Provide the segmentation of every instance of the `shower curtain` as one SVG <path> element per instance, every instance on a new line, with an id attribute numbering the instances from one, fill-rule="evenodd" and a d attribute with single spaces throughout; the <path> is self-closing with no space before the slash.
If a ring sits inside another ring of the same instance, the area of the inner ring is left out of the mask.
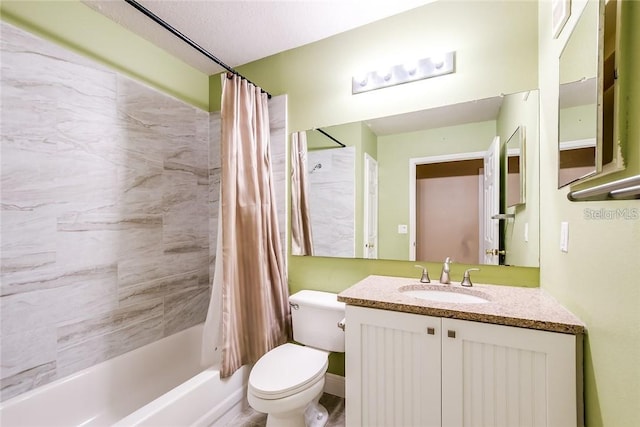
<path id="1" fill-rule="evenodd" d="M 292 133 L 291 160 L 291 228 L 292 250 L 292 255 L 313 255 L 313 247 L 311 227 L 310 210 L 308 200 L 307 147 L 307 137 L 305 131 Z"/>
<path id="2" fill-rule="evenodd" d="M 221 119 L 222 134 L 221 145 L 222 173 L 217 255 L 210 306 L 205 328 L 204 344 L 211 350 L 217 343 L 211 341 L 221 334 L 221 377 L 228 377 L 243 365 L 256 362 L 264 353 L 288 340 L 290 336 L 290 316 L 287 285 L 278 230 L 269 143 L 269 122 L 267 96 L 257 87 L 238 76 L 223 76 Z M 222 321 L 217 331 L 214 316 L 222 309 Z M 203 347 L 203 361 L 210 359 Z"/>

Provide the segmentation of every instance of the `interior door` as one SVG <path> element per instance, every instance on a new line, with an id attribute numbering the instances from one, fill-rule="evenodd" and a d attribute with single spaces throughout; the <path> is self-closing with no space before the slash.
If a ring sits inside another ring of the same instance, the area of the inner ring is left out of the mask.
<path id="1" fill-rule="evenodd" d="M 378 170 L 377 161 L 369 155 L 365 153 L 364 162 L 365 175 L 364 202 L 364 258 L 377 259 L 378 255 Z"/>
<path id="2" fill-rule="evenodd" d="M 486 152 L 484 157 L 483 198 L 483 210 L 484 214 L 483 223 L 483 236 L 484 264 L 499 265 L 499 258 L 497 250 L 499 249 L 499 220 L 491 218 L 499 213 L 500 197 L 500 139 L 497 135 Z"/>

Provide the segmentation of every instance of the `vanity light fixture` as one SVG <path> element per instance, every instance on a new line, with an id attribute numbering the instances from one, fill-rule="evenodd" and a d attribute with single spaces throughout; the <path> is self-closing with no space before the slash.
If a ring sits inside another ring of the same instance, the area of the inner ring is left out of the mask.
<path id="1" fill-rule="evenodd" d="M 352 94 L 364 92 L 405 83 L 416 81 L 447 74 L 455 72 L 455 51 L 435 55 L 405 64 L 397 65 L 365 73 L 352 77 Z"/>

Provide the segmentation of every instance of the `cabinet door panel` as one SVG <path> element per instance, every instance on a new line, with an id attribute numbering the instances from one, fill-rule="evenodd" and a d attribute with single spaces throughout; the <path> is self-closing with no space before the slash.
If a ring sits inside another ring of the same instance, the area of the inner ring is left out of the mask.
<path id="1" fill-rule="evenodd" d="M 347 426 L 441 426 L 441 406 L 440 393 L 441 375 L 440 318 L 347 306 L 346 366 Z M 431 327 L 433 334 L 427 333 Z"/>
<path id="2" fill-rule="evenodd" d="M 480 425 L 505 426 L 541 426 L 576 425 L 576 380 L 575 337 L 568 335 L 449 319 L 442 319 L 442 326 L 444 331 L 455 330 L 455 338 L 443 337 L 442 348 L 443 353 L 442 366 L 443 385 L 442 390 L 443 408 L 442 425 L 449 427 Z"/>

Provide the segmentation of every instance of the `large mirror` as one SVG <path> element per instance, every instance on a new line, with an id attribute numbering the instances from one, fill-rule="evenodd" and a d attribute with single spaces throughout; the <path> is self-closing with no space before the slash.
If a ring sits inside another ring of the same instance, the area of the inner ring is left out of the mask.
<path id="1" fill-rule="evenodd" d="M 618 156 L 614 122 L 615 57 L 616 7 L 617 2 L 613 0 L 607 1 L 606 5 L 596 0 L 587 2 L 569 36 L 559 59 L 559 155 L 558 188 L 604 171 L 612 171 L 618 168 L 616 158 Z"/>
<path id="2" fill-rule="evenodd" d="M 306 181 L 313 255 L 424 261 L 441 261 L 448 256 L 460 263 L 539 266 L 538 232 L 539 216 L 537 175 L 527 179 L 526 174 L 537 170 L 539 95 L 534 90 L 421 111 L 304 131 L 306 142 Z"/>

